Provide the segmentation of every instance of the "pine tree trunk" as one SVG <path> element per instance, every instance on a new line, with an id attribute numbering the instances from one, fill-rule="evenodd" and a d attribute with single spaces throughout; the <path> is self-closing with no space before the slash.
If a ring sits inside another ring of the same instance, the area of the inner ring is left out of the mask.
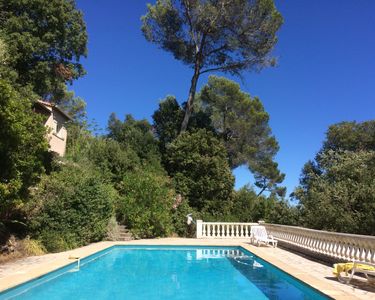
<path id="1" fill-rule="evenodd" d="M 183 121 L 181 127 L 180 133 L 185 132 L 187 128 L 190 117 L 192 113 L 193 107 L 196 91 L 197 84 L 199 77 L 200 68 L 199 64 L 201 63 L 197 62 L 195 67 L 194 74 L 191 80 L 191 85 L 189 90 L 189 94 L 185 110 L 185 113 Z"/>

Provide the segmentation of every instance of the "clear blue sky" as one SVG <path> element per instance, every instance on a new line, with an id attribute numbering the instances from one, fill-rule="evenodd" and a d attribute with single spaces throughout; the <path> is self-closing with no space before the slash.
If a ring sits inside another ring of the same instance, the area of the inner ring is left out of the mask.
<path id="1" fill-rule="evenodd" d="M 375 0 L 277 0 L 276 5 L 284 17 L 284 24 L 279 33 L 279 41 L 274 52 L 279 61 L 278 67 L 264 70 L 260 73 L 247 73 L 241 86 L 244 91 L 260 97 L 271 117 L 270 125 L 280 145 L 280 150 L 276 158 L 282 171 L 286 174 L 285 184 L 290 194 L 298 183 L 302 167 L 309 159 L 313 159 L 316 153 L 320 148 L 328 126 L 341 121 L 363 121 L 375 118 Z M 96 120 L 100 127 L 105 128 L 110 113 L 114 112 L 122 119 L 124 115 L 130 113 L 137 118 L 146 118 L 150 120 L 153 112 L 157 107 L 159 100 L 170 94 L 175 95 L 180 102 L 186 101 L 192 71 L 186 66 L 144 39 L 140 30 L 140 17 L 145 13 L 147 0 L 127 1 L 116 0 L 96 1 L 78 0 L 78 7 L 83 11 L 89 34 L 88 57 L 83 62 L 89 74 L 75 82 L 73 88 L 77 94 L 88 102 L 88 117 Z M 250 175 L 243 167 L 235 171 L 237 188 L 253 180 Z M 199 87 L 206 83 L 207 77 L 201 77 Z"/>

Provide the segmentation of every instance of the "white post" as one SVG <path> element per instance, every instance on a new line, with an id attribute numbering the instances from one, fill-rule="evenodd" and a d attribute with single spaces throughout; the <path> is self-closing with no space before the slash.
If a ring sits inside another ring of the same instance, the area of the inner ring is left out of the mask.
<path id="1" fill-rule="evenodd" d="M 196 225 L 196 238 L 202 238 L 202 231 L 203 227 L 202 229 L 203 221 L 201 220 L 197 220 Z"/>

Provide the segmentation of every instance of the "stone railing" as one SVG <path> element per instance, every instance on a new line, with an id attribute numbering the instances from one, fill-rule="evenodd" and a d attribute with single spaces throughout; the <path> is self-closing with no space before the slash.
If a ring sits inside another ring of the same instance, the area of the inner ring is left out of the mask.
<path id="1" fill-rule="evenodd" d="M 299 227 L 271 224 L 264 223 L 268 233 L 274 236 L 279 242 L 283 246 L 287 248 L 293 248 L 301 252 L 309 252 L 309 254 L 320 257 L 327 257 L 333 260 L 351 261 L 355 260 L 372 263 L 375 263 L 375 236 L 370 236 L 350 234 L 330 232 Z"/>
<path id="2" fill-rule="evenodd" d="M 202 220 L 198 220 L 196 225 L 197 229 L 197 233 L 196 238 L 214 238 L 219 239 L 223 238 L 234 239 L 245 239 L 250 238 L 250 230 L 252 225 L 259 225 L 256 223 L 243 223 L 221 222 L 203 222 Z"/>
<path id="3" fill-rule="evenodd" d="M 265 226 L 268 233 L 278 240 L 280 246 L 291 249 L 322 259 L 336 261 L 351 261 L 356 260 L 375 264 L 375 236 L 370 236 L 351 234 L 330 232 L 299 227 L 273 224 L 264 223 L 260 221 L 259 223 L 243 223 L 221 222 L 204 222 L 198 219 L 196 224 L 197 232 L 196 238 L 225 239 L 250 239 L 251 227 L 260 224 Z"/>

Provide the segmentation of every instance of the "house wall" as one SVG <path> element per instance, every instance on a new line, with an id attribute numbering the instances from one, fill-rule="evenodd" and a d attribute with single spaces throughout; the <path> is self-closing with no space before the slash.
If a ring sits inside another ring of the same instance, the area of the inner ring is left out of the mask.
<path id="1" fill-rule="evenodd" d="M 50 151 L 56 152 L 58 155 L 63 156 L 65 155 L 66 147 L 67 136 L 67 132 L 66 128 L 64 124 L 66 122 L 66 118 L 60 113 L 54 109 L 52 109 L 52 113 L 46 121 L 45 126 L 49 128 L 48 139 L 50 147 Z"/>

